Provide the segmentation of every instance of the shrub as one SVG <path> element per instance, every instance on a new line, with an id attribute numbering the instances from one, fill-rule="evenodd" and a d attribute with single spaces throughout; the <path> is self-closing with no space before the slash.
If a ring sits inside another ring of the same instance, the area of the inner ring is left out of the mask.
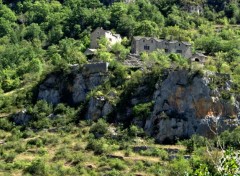
<path id="1" fill-rule="evenodd" d="M 111 160 L 110 164 L 111 168 L 118 170 L 125 170 L 127 167 L 126 163 L 123 161 L 119 159 L 115 159 Z"/>
<path id="2" fill-rule="evenodd" d="M 8 141 L 16 141 L 22 137 L 22 132 L 17 128 L 13 128 L 11 132 L 11 136 L 9 138 L 8 136 Z"/>
<path id="3" fill-rule="evenodd" d="M 18 144 L 20 145 L 16 145 L 15 150 L 15 152 L 20 153 L 22 153 L 26 151 L 26 145 L 24 144 Z"/>
<path id="4" fill-rule="evenodd" d="M 194 135 L 188 140 L 182 141 L 181 143 L 187 147 L 187 152 L 191 153 L 192 152 L 197 148 L 201 147 L 205 147 L 208 143 L 209 145 L 209 141 L 211 144 L 211 141 L 206 139 L 207 138 L 198 135 Z"/>
<path id="5" fill-rule="evenodd" d="M 41 156 L 42 156 L 48 153 L 46 149 L 42 148 L 40 148 L 37 153 Z"/>
<path id="6" fill-rule="evenodd" d="M 14 160 L 16 156 L 16 153 L 12 152 L 7 154 L 4 156 L 4 161 L 8 163 L 12 163 Z"/>
<path id="7" fill-rule="evenodd" d="M 140 135 L 143 135 L 144 133 L 143 129 L 138 127 L 134 125 L 131 125 L 129 129 L 129 135 L 133 137 L 136 137 Z"/>
<path id="8" fill-rule="evenodd" d="M 35 121 L 38 120 L 45 118 L 50 115 L 53 111 L 53 109 L 52 105 L 47 103 L 47 102 L 43 100 L 39 100 L 34 106 L 33 108 L 29 108 L 28 111 L 31 116 L 32 116 Z"/>
<path id="9" fill-rule="evenodd" d="M 38 147 L 42 147 L 43 145 L 43 143 L 41 139 L 39 138 L 34 138 L 36 139 L 32 139 L 27 142 L 27 145 L 36 145 Z"/>
<path id="10" fill-rule="evenodd" d="M 227 131 L 227 130 L 222 133 L 221 132 L 220 138 L 221 142 L 223 145 L 223 147 L 228 148 L 226 147 L 231 147 L 235 148 L 240 149 L 240 127 L 235 128 L 232 132 Z"/>
<path id="11" fill-rule="evenodd" d="M 54 145 L 58 144 L 59 140 L 59 137 L 52 135 L 45 135 L 44 137 L 43 135 L 42 141 L 44 145 L 49 145 L 53 144 Z"/>
<path id="12" fill-rule="evenodd" d="M 126 58 L 130 51 L 128 50 L 130 49 L 127 49 L 122 45 L 118 43 L 114 44 L 111 48 L 111 52 L 113 52 L 116 56 L 118 59 L 123 60 Z"/>
<path id="13" fill-rule="evenodd" d="M 93 150 L 95 154 L 106 154 L 111 152 L 112 150 L 112 149 L 107 142 L 106 139 L 102 138 L 98 139 L 90 139 L 87 145 L 86 149 L 88 149 Z"/>
<path id="14" fill-rule="evenodd" d="M 73 149 L 76 151 L 78 151 L 83 150 L 83 146 L 80 144 L 78 143 L 74 145 Z"/>
<path id="15" fill-rule="evenodd" d="M 69 158 L 68 155 L 70 155 L 70 153 L 67 149 L 66 147 L 62 147 L 55 153 L 54 160 L 59 160 Z"/>
<path id="16" fill-rule="evenodd" d="M 189 162 L 181 156 L 171 162 L 171 164 L 170 164 L 168 169 L 170 173 L 170 175 L 188 175 L 192 173 L 193 172 L 192 170 Z"/>
<path id="17" fill-rule="evenodd" d="M 63 114 L 67 111 L 67 107 L 62 103 L 60 103 L 55 107 L 54 112 L 54 114 Z"/>
<path id="18" fill-rule="evenodd" d="M 147 163 L 145 163 L 146 170 L 151 173 L 158 176 L 166 175 L 164 172 L 163 167 L 162 169 L 162 164 L 158 163 L 152 163 L 147 165 Z"/>
<path id="19" fill-rule="evenodd" d="M 96 137 L 105 135 L 108 131 L 108 125 L 104 119 L 99 119 L 98 122 L 93 125 L 90 129 L 90 133 L 93 133 L 95 136 Z"/>
<path id="20" fill-rule="evenodd" d="M 4 130 L 9 131 L 13 128 L 13 124 L 6 118 L 0 118 L 0 129 Z"/>
<path id="21" fill-rule="evenodd" d="M 143 151 L 142 149 L 140 152 L 141 155 L 150 156 L 160 157 L 161 159 L 166 160 L 168 159 L 168 152 L 162 149 L 154 148 L 150 148 L 150 149 Z"/>
<path id="22" fill-rule="evenodd" d="M 43 117 L 44 113 L 42 113 L 42 115 L 41 114 L 39 114 L 39 118 L 40 116 L 43 116 L 41 118 L 42 119 L 39 119 L 31 123 L 32 127 L 38 129 L 50 128 L 52 121 L 47 117 Z"/>
<path id="23" fill-rule="evenodd" d="M 48 176 L 49 174 L 49 169 L 45 163 L 45 161 L 40 159 L 36 159 L 38 160 L 33 161 L 30 166 L 29 166 L 25 169 L 25 173 L 28 173 L 32 175 L 39 176 Z"/>
<path id="24" fill-rule="evenodd" d="M 107 172 L 106 175 L 109 176 L 122 176 L 122 172 L 121 174 L 118 170 L 114 169 L 111 169 L 113 170 Z"/>
<path id="25" fill-rule="evenodd" d="M 145 168 L 143 161 L 136 161 L 132 169 L 134 170 L 132 171 L 143 171 Z"/>
<path id="26" fill-rule="evenodd" d="M 72 152 L 70 156 L 69 154 L 66 159 L 67 159 L 67 161 L 71 163 L 73 165 L 78 165 L 76 164 L 80 163 L 84 161 L 84 154 L 80 152 Z"/>
<path id="27" fill-rule="evenodd" d="M 22 135 L 22 136 L 25 140 L 27 138 L 34 137 L 35 136 L 34 132 L 30 129 L 28 129 L 24 131 Z"/>
<path id="28" fill-rule="evenodd" d="M 215 167 L 218 167 L 219 174 L 222 175 L 231 175 L 235 176 L 236 175 L 240 175 L 240 161 L 239 156 L 240 152 L 238 151 L 234 151 L 231 149 L 227 150 L 226 150 L 223 157 L 221 159 L 220 163 Z"/>
<path id="29" fill-rule="evenodd" d="M 124 156 L 129 157 L 132 153 L 132 152 L 131 148 L 127 148 L 124 154 Z"/>
<path id="30" fill-rule="evenodd" d="M 147 119 L 150 115 L 151 113 L 151 109 L 153 105 L 153 103 L 151 102 L 147 103 L 146 103 L 135 105 L 133 108 L 133 113 L 134 117 L 139 118 L 137 119 L 143 120 Z"/>

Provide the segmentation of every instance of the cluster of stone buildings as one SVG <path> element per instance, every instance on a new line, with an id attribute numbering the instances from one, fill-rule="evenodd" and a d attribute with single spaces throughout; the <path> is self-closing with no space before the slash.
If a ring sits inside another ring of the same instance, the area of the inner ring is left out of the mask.
<path id="1" fill-rule="evenodd" d="M 205 61 L 206 56 L 200 53 L 197 53 L 193 54 L 192 51 L 192 45 L 189 43 L 184 41 L 170 40 L 166 40 L 160 39 L 153 37 L 148 37 L 136 36 L 132 38 L 131 49 L 131 53 L 136 55 L 140 55 L 143 52 L 150 52 L 158 50 L 162 50 L 166 53 L 176 53 L 181 55 L 186 58 L 197 62 L 204 63 Z M 102 37 L 104 37 L 108 40 L 109 44 L 109 47 L 117 43 L 121 43 L 122 40 L 120 35 L 112 33 L 112 32 L 99 27 L 99 28 L 95 29 L 91 34 L 90 48 L 88 48 L 85 52 L 86 55 L 90 55 L 95 54 L 97 48 L 99 48 L 98 40 Z"/>
<path id="2" fill-rule="evenodd" d="M 158 49 L 166 51 L 164 52 L 166 53 L 176 53 L 180 54 L 184 57 L 189 58 L 192 56 L 191 45 L 190 43 L 182 41 L 170 40 L 164 40 L 153 37 L 144 37 L 136 36 L 138 37 L 133 37 L 133 39 L 131 45 L 131 52 L 135 54 L 139 54 L 143 52 L 150 52 L 154 51 Z"/>

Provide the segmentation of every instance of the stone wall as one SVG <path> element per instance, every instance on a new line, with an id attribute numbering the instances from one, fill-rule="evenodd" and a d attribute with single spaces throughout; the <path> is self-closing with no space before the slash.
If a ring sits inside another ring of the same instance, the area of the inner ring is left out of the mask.
<path id="1" fill-rule="evenodd" d="M 203 13 L 203 6 L 199 5 L 187 5 L 183 8 L 186 10 L 190 13 L 195 13 L 199 15 L 202 13 Z"/>
<path id="2" fill-rule="evenodd" d="M 100 73 L 104 73 L 108 72 L 108 68 L 109 64 L 108 62 L 102 62 L 104 63 L 99 63 L 85 64 L 83 67 L 83 73 L 85 74 Z"/>
<path id="3" fill-rule="evenodd" d="M 99 47 L 98 45 L 98 41 L 101 37 L 105 37 L 109 42 L 111 46 L 112 45 L 118 42 L 121 42 L 121 38 L 119 34 L 114 34 L 110 31 L 104 30 L 105 29 L 98 27 L 100 28 L 98 28 L 91 33 L 90 42 L 90 48 L 93 49 L 97 49 Z"/>
<path id="4" fill-rule="evenodd" d="M 196 53 L 190 58 L 191 62 L 200 62 L 198 63 L 204 64 L 207 58 L 208 57 L 201 53 Z"/>
<path id="5" fill-rule="evenodd" d="M 92 32 L 90 38 L 90 48 L 95 49 L 97 49 L 99 47 L 98 44 L 98 40 L 105 35 L 105 30 L 102 28 L 98 28 Z"/>
<path id="6" fill-rule="evenodd" d="M 131 48 L 132 46 L 132 53 L 136 54 L 140 54 L 142 52 L 150 52 L 154 51 L 158 49 L 162 49 L 163 50 L 167 53 L 176 53 L 180 54 L 184 57 L 189 58 L 192 56 L 191 48 L 191 44 L 190 44 L 186 42 L 177 41 L 173 41 L 161 40 L 156 38 L 150 37 L 134 37 L 132 43 Z"/>

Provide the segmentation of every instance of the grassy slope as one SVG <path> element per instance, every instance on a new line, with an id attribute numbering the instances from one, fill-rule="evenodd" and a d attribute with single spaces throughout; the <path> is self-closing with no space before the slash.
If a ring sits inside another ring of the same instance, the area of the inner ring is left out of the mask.
<path id="1" fill-rule="evenodd" d="M 89 136 L 89 127 L 79 128 L 80 127 L 75 127 L 67 132 L 60 131 L 56 132 L 50 132 L 46 130 L 34 133 L 32 133 L 27 137 L 14 140 L 11 134 L 7 132 L 1 131 L 0 140 L 5 141 L 5 143 L 0 145 L 3 150 L 4 147 L 4 157 L 0 158 L 0 175 L 25 175 L 24 170 L 29 166 L 37 159 L 45 160 L 44 161 L 46 167 L 50 168 L 50 175 L 54 175 L 61 172 L 65 175 L 73 175 L 77 172 L 78 174 L 89 175 L 109 174 L 109 175 L 118 173 L 122 175 L 133 175 L 137 174 L 142 175 L 156 175 L 157 169 L 163 167 L 168 160 L 163 160 L 158 156 L 144 156 L 136 152 L 117 149 L 107 154 L 95 155 L 93 151 L 89 150 L 86 150 L 87 140 Z M 135 146 L 150 146 L 156 148 L 172 148 L 184 150 L 186 149 L 181 146 L 163 146 L 147 141 L 148 140 L 138 138 L 135 142 L 129 142 L 129 147 L 132 148 Z M 6 157 L 6 156 L 16 153 L 13 159 Z M 116 173 L 110 173 L 114 170 L 115 169 Z M 40 138 L 42 142 L 37 142 Z"/>

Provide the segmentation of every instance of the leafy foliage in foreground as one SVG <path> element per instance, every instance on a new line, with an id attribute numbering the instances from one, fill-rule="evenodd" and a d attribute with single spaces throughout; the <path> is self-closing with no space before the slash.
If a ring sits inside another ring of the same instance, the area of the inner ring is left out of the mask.
<path id="1" fill-rule="evenodd" d="M 235 175 L 239 174 L 239 151 L 230 149 L 217 147 L 215 139 L 211 140 L 198 136 L 194 136 L 189 140 L 179 142 L 185 145 L 168 146 L 154 144 L 154 141 L 150 138 L 141 134 L 141 130 L 133 135 L 133 126 L 128 129 L 121 128 L 120 126 L 116 127 L 100 119 L 97 123 L 82 121 L 77 125 L 68 124 L 68 128 L 64 125 L 57 128 L 52 127 L 47 130 L 41 130 L 34 132 L 27 129 L 22 129 L 16 126 L 11 130 L 1 130 L 0 140 L 4 141 L 0 149 L 0 174 L 20 174 L 41 175 L 45 176 L 50 175 L 97 175 L 101 174 L 112 175 L 133 175 L 139 173 L 149 175 L 195 175 L 199 176 L 206 175 Z M 98 127 L 104 127 L 105 130 L 99 135 Z M 225 144 L 226 140 L 221 134 L 221 142 Z M 237 132 L 239 128 L 229 133 L 233 134 Z M 227 147 L 234 147 L 235 143 L 230 145 Z M 174 154 L 170 151 L 178 151 Z M 114 132 L 110 129 L 114 129 Z"/>

